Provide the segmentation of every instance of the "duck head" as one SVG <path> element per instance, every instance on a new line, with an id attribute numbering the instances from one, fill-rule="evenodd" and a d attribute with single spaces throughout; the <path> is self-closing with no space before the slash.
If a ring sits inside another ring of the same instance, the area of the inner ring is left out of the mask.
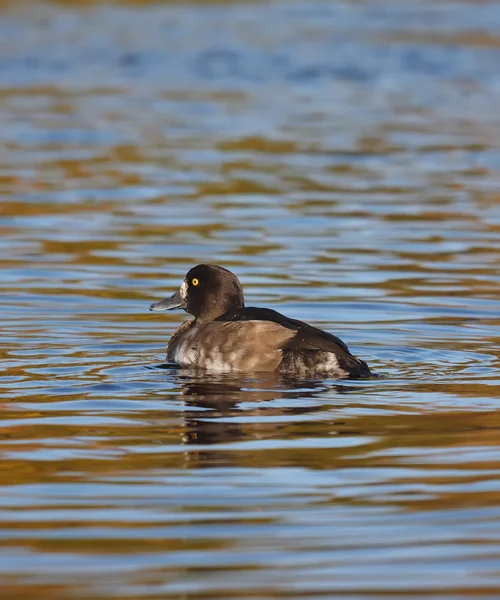
<path id="1" fill-rule="evenodd" d="M 217 265 L 205 264 L 200 264 L 190 270 L 187 274 L 179 290 L 170 297 L 150 305 L 150 311 L 158 311 L 182 309 L 202 321 L 211 321 L 229 311 L 244 308 L 244 297 L 242 287 L 238 279 L 232 272 Z"/>

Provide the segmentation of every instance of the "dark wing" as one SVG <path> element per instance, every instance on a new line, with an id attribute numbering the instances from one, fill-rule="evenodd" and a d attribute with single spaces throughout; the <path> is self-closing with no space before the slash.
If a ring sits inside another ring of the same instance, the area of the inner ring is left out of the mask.
<path id="1" fill-rule="evenodd" d="M 334 353 L 338 361 L 340 367 L 346 371 L 350 377 L 370 377 L 371 373 L 367 364 L 363 361 L 352 355 L 344 342 L 336 336 L 312 326 L 299 320 L 289 318 L 272 309 L 252 307 L 244 307 L 224 314 L 217 318 L 216 321 L 272 321 L 290 330 L 295 331 L 295 335 L 284 342 L 282 349 L 285 354 L 289 353 L 301 355 L 314 363 L 316 353 L 321 352 Z"/>
<path id="2" fill-rule="evenodd" d="M 365 362 L 352 355 L 344 342 L 335 336 L 301 321 L 289 318 L 272 309 L 251 307 L 245 307 L 224 314 L 216 319 L 216 321 L 272 321 L 296 333 L 285 341 L 282 346 L 283 354 L 301 355 L 305 361 L 310 361 L 313 366 L 316 362 L 317 353 L 326 352 L 335 354 L 340 367 L 347 372 L 350 377 L 361 378 L 368 377 L 372 375 L 368 366 Z"/>
<path id="3" fill-rule="evenodd" d="M 249 307 L 245 307 L 224 314 L 216 319 L 216 321 L 245 321 L 254 320 L 273 321 L 297 333 L 287 342 L 283 348 L 285 350 L 315 350 L 351 355 L 345 343 L 337 337 L 329 333 L 307 324 L 299 320 L 289 318 L 274 310 L 265 308 Z"/>

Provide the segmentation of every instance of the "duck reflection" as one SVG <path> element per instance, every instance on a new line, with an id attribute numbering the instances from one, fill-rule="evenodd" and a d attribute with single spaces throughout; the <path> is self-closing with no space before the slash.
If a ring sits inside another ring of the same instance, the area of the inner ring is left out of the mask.
<path id="1" fill-rule="evenodd" d="M 186 410 L 184 414 L 185 424 L 184 444 L 189 445 L 211 446 L 244 441 L 281 437 L 280 430 L 293 419 L 285 418 L 318 412 L 325 409 L 325 392 L 341 394 L 351 392 L 357 388 L 351 384 L 347 385 L 334 384 L 317 380 L 310 381 L 285 380 L 274 374 L 264 374 L 257 376 L 216 375 L 189 371 L 180 369 L 169 371 L 179 388 Z"/>

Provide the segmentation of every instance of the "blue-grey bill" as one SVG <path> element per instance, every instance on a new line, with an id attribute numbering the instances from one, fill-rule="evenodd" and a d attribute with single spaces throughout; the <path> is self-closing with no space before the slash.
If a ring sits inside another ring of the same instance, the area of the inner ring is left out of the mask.
<path id="1" fill-rule="evenodd" d="M 149 307 L 151 311 L 158 311 L 173 310 L 179 308 L 184 308 L 184 301 L 181 297 L 180 292 L 176 292 L 175 294 L 168 298 L 159 301 L 153 304 Z"/>

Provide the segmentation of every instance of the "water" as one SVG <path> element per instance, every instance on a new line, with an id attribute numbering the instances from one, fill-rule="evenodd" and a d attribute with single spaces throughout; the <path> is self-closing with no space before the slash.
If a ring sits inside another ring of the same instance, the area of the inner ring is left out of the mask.
<path id="1" fill-rule="evenodd" d="M 0 583 L 4 599 L 297 598 L 499 597 L 500 593 L 500 380 L 499 373 L 500 139 L 499 4 L 468 1 L 281 2 L 220 5 L 204 4 L 4 3 L 0 10 L 0 206 L 2 369 L 0 388 Z M 383 377 L 365 382 L 319 381 L 281 382 L 272 376 L 206 377 L 162 367 L 167 339 L 186 315 L 149 313 L 148 304 L 174 292 L 189 267 L 206 260 L 232 268 L 244 284 L 248 305 L 268 306 L 336 333 Z"/>

